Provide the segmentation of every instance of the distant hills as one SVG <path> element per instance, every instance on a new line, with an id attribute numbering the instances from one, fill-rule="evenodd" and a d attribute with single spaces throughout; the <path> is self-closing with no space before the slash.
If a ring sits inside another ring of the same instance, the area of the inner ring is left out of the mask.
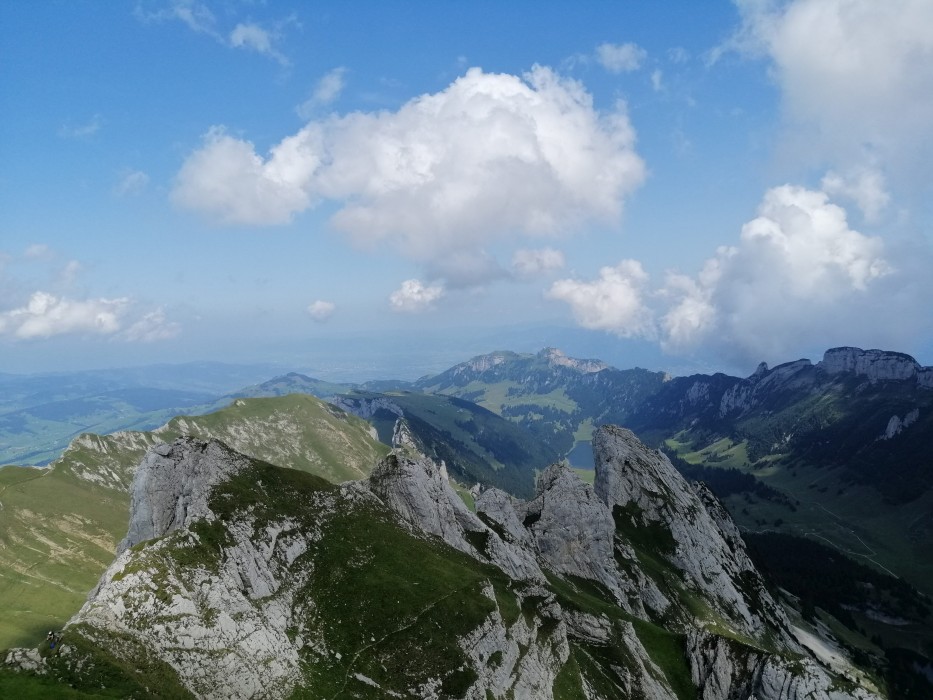
<path id="1" fill-rule="evenodd" d="M 177 365 L 155 365 L 143 367 L 27 375 L 0 374 L 0 464 L 41 465 L 56 459 L 72 439 L 83 432 L 106 434 L 121 430 L 148 430 L 161 425 L 176 415 L 209 412 L 229 403 L 228 394 L 246 385 L 267 377 L 276 371 L 271 365 L 234 365 L 210 362 L 200 362 Z"/>
<path id="2" fill-rule="evenodd" d="M 474 358 L 437 375 L 420 379 L 414 384 L 421 391 L 451 395 L 477 403 L 521 425 L 559 455 L 568 459 L 575 466 L 592 468 L 591 435 L 596 426 L 603 423 L 628 424 L 634 412 L 649 397 L 659 391 L 669 377 L 664 373 L 637 369 L 618 370 L 597 360 L 579 360 L 571 358 L 556 349 L 548 348 L 536 354 L 497 352 Z"/>

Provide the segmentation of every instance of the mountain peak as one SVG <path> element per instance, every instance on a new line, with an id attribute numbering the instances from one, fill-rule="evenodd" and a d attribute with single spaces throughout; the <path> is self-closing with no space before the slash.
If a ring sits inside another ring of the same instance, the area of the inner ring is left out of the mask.
<path id="1" fill-rule="evenodd" d="M 611 366 L 599 360 L 589 359 L 580 359 L 572 358 L 559 349 L 549 347 L 541 350 L 538 354 L 538 356 L 548 361 L 551 365 L 567 367 L 578 371 L 582 373 L 593 373 L 601 371 Z"/>

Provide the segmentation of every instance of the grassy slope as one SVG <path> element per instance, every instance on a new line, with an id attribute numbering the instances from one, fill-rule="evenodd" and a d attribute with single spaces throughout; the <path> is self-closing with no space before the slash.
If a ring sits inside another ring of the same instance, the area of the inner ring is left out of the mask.
<path id="1" fill-rule="evenodd" d="M 370 436 L 368 424 L 311 397 L 295 395 L 270 399 L 241 399 L 228 408 L 206 416 L 174 419 L 157 437 L 147 433 L 125 433 L 112 436 L 80 436 L 48 470 L 8 466 L 0 469 L 0 620 L 0 649 L 22 645 L 31 646 L 51 628 L 58 628 L 76 612 L 112 558 L 117 542 L 126 534 L 129 500 L 127 491 L 136 465 L 148 446 L 159 440 L 169 440 L 183 432 L 202 437 L 217 437 L 245 454 L 268 461 L 275 461 L 337 481 L 363 477 L 388 449 Z"/>
<path id="2" fill-rule="evenodd" d="M 384 397 L 402 409 L 409 426 L 432 458 L 445 461 L 452 477 L 467 485 L 479 482 L 498 487 L 520 497 L 530 497 L 533 492 L 535 470 L 540 470 L 556 459 L 556 455 L 523 428 L 474 403 L 450 396 L 412 392 L 393 392 L 385 394 L 356 392 L 346 397 L 351 400 L 370 400 Z M 396 418 L 395 414 L 382 410 L 373 415 L 373 422 L 383 440 L 389 440 Z"/>
<path id="3" fill-rule="evenodd" d="M 360 479 L 368 475 L 375 463 L 388 452 L 388 448 L 375 440 L 368 423 L 310 395 L 291 394 L 273 398 L 236 399 L 229 407 L 215 413 L 193 418 L 180 416 L 154 432 L 161 439 L 168 442 L 180 435 L 218 439 L 236 450 L 259 459 L 320 475 L 332 482 Z"/>
<path id="4" fill-rule="evenodd" d="M 106 566 L 112 561 L 116 544 L 126 531 L 128 499 L 127 494 L 85 482 L 60 469 L 37 470 L 30 468 L 7 467 L 0 470 L 0 573 L 0 648 L 22 645 L 33 646 L 50 629 L 58 629 L 78 609 Z"/>
<path id="5" fill-rule="evenodd" d="M 933 549 L 933 490 L 910 502 L 892 507 L 874 488 L 851 483 L 841 468 L 818 468 L 781 459 L 780 455 L 749 465 L 745 442 L 735 443 L 725 438 L 693 451 L 684 436 L 676 436 L 666 443 L 688 461 L 713 467 L 734 468 L 753 474 L 764 483 L 786 494 L 795 505 L 795 511 L 780 503 L 740 494 L 730 496 L 724 501 L 740 527 L 753 531 L 774 530 L 811 538 L 833 545 L 854 559 L 903 577 L 920 590 L 933 597 L 933 559 L 928 555 Z"/>

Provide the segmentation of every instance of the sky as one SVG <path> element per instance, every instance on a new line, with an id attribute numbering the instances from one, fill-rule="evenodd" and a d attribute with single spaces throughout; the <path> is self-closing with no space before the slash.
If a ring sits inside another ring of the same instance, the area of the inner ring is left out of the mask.
<path id="1" fill-rule="evenodd" d="M 316 2 L 240 0 L 7 1 L 0 12 L 0 372 L 37 372 L 186 361 L 272 362 L 329 373 L 416 377 L 485 351 L 553 346 L 625 367 L 750 373 L 759 361 L 777 364 L 846 344 L 903 351 L 933 365 L 933 127 L 933 4 L 926 0 L 711 0 L 707 2 Z"/>

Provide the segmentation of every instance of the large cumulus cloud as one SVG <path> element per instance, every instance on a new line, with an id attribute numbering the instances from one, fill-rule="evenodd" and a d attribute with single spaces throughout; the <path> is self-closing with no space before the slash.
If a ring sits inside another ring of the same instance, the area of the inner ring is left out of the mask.
<path id="1" fill-rule="evenodd" d="M 201 147 L 189 156 L 177 176 L 172 197 L 178 205 L 196 211 L 221 224 L 265 225 L 284 224 L 323 199 L 338 204 L 330 223 L 363 247 L 386 243 L 408 257 L 435 267 L 456 254 L 466 268 L 489 269 L 477 262 L 488 244 L 514 238 L 555 236 L 594 222 L 617 223 L 627 195 L 644 181 L 645 165 L 635 150 L 635 135 L 622 101 L 606 112 L 597 111 L 583 86 L 539 65 L 521 77 L 472 69 L 442 91 L 417 97 L 393 112 L 355 113 L 314 121 L 260 155 L 253 144 L 215 126 L 207 134 Z"/>
<path id="2" fill-rule="evenodd" d="M 763 54 L 772 62 L 772 75 L 781 89 L 786 115 L 796 128 L 803 128 L 806 146 L 827 159 L 845 165 L 862 162 L 865 157 L 877 158 L 883 166 L 919 156 L 928 158 L 933 141 L 929 125 L 933 120 L 933 6 L 929 0 L 798 0 L 777 3 L 758 0 L 735 0 L 744 23 L 727 47 Z"/>
<path id="3" fill-rule="evenodd" d="M 853 334 L 872 320 L 872 297 L 881 278 L 894 272 L 882 239 L 862 234 L 849 226 L 845 209 L 831 202 L 824 192 L 786 185 L 768 191 L 759 207 L 758 216 L 744 225 L 737 245 L 721 247 L 695 278 L 669 273 L 661 295 L 671 303 L 660 320 L 665 347 L 673 351 L 684 351 L 701 344 L 733 349 L 732 353 L 749 357 L 776 354 L 832 334 L 832 328 L 850 328 Z"/>
<path id="4" fill-rule="evenodd" d="M 548 297 L 568 303 L 576 319 L 584 327 L 605 330 L 620 336 L 658 339 L 666 351 L 676 354 L 711 353 L 741 362 L 781 358 L 802 348 L 820 348 L 829 343 L 860 343 L 898 348 L 916 332 L 929 332 L 930 320 L 924 301 L 931 291 L 928 275 L 923 276 L 921 259 L 885 244 L 881 237 L 866 235 L 850 227 L 846 211 L 822 191 L 786 185 L 766 191 L 755 218 L 744 224 L 736 244 L 718 248 L 694 276 L 670 270 L 662 281 L 652 285 L 641 264 L 630 260 L 601 270 L 596 280 L 560 279 L 549 288 Z"/>

